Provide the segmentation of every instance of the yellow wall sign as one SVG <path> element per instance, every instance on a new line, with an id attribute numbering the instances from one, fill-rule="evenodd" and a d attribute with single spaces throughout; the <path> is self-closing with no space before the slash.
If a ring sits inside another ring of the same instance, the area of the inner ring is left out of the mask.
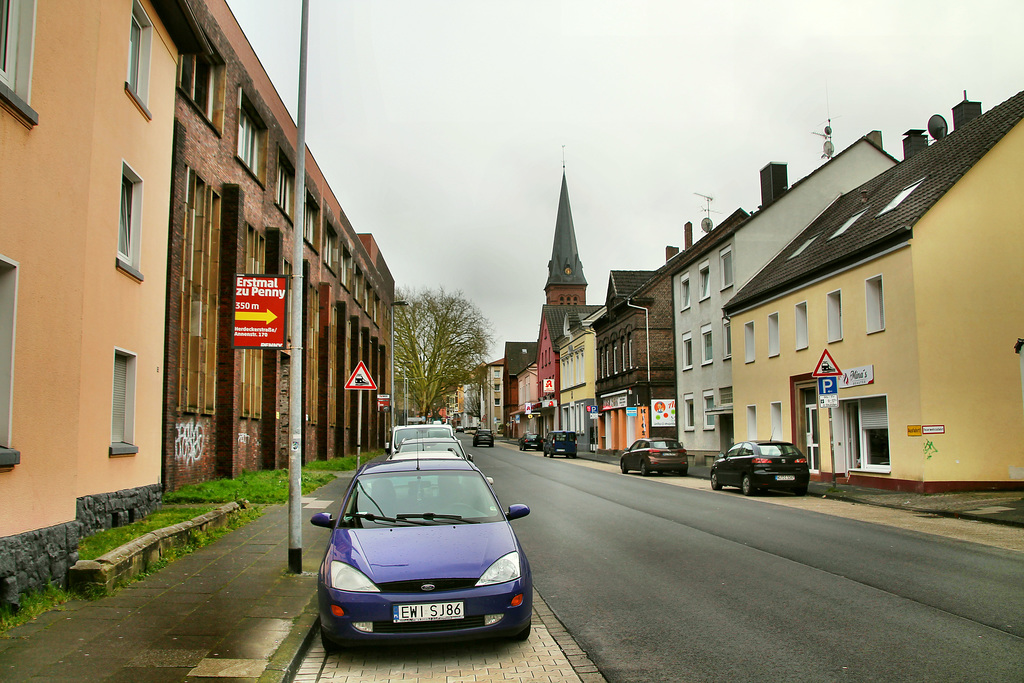
<path id="1" fill-rule="evenodd" d="M 922 425 L 907 425 L 907 433 L 908 437 L 917 437 L 922 436 Z"/>

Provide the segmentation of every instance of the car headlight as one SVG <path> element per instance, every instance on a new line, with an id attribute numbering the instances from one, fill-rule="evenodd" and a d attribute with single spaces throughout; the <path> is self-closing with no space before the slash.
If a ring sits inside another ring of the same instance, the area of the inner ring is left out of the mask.
<path id="1" fill-rule="evenodd" d="M 513 551 L 498 559 L 486 570 L 478 581 L 476 585 L 481 586 L 503 583 L 517 579 L 521 577 L 520 560 L 518 552 Z"/>
<path id="2" fill-rule="evenodd" d="M 364 574 L 357 569 L 348 564 L 338 561 L 332 561 L 330 567 L 330 572 L 331 586 L 336 589 L 345 591 L 358 592 L 380 592 L 378 587 Z"/>

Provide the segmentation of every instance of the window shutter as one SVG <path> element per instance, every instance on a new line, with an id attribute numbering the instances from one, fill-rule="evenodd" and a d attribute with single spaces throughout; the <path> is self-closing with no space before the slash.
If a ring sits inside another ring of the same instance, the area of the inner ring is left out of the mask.
<path id="1" fill-rule="evenodd" d="M 861 424 L 863 429 L 888 429 L 886 398 L 882 397 L 877 398 L 863 399 L 861 402 Z"/>
<path id="2" fill-rule="evenodd" d="M 115 354 L 114 363 L 114 370 L 111 443 L 124 443 L 125 425 L 126 401 L 127 369 L 127 357 L 120 354 Z"/>

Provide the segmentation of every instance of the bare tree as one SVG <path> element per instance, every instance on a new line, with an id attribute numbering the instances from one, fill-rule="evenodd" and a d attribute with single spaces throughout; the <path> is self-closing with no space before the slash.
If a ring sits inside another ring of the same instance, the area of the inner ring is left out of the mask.
<path id="1" fill-rule="evenodd" d="M 458 386 L 470 382 L 477 367 L 484 362 L 493 338 L 490 321 L 486 320 L 476 305 L 464 297 L 461 291 L 451 293 L 441 290 L 398 290 L 395 297 L 409 302 L 409 306 L 397 307 L 395 311 L 395 375 L 408 378 L 410 402 L 423 417 L 433 414 L 443 406 L 444 397 Z"/>

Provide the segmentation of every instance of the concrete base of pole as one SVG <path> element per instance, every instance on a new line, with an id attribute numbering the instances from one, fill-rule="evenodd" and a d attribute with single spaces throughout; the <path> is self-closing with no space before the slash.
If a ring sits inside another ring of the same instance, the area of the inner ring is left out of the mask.
<path id="1" fill-rule="evenodd" d="M 289 569 L 292 573 L 301 574 L 302 572 L 302 548 L 289 548 L 288 555 Z"/>

